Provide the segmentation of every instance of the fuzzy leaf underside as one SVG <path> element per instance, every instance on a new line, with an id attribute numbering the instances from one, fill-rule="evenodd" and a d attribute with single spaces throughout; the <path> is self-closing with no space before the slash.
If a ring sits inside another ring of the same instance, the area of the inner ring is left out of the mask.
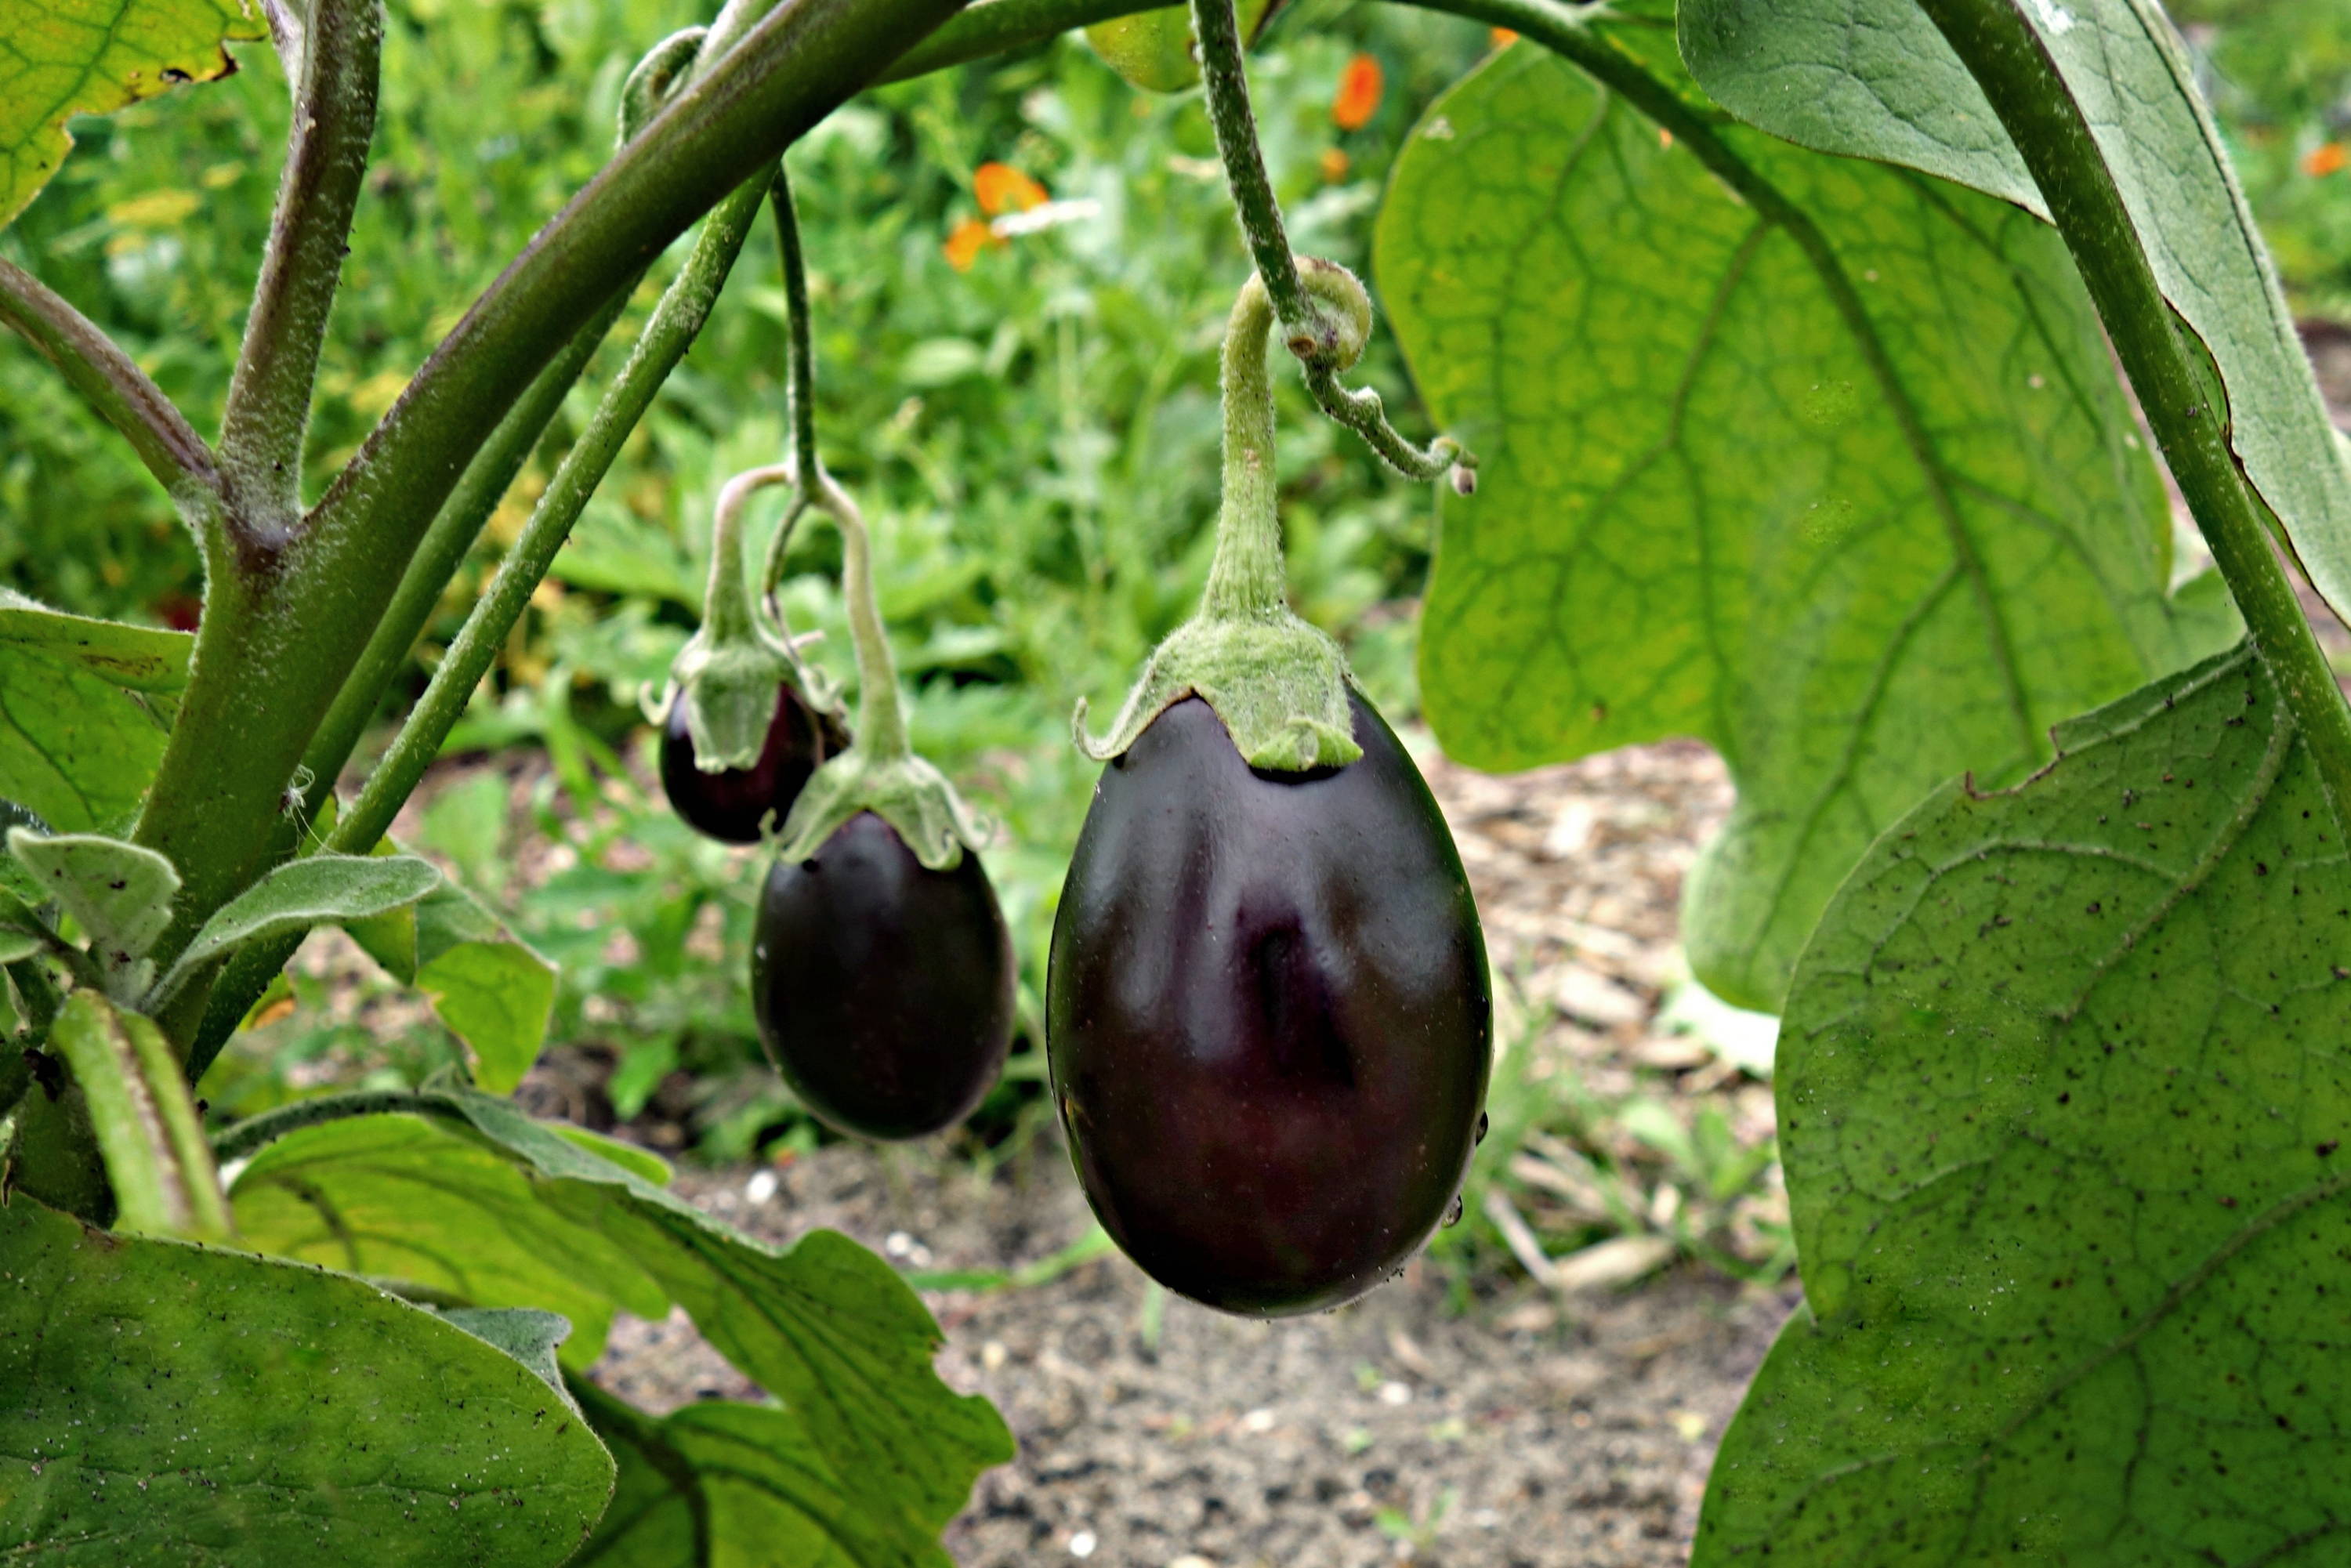
<path id="1" fill-rule="evenodd" d="M 0 1558 L 75 1568 L 279 1568 L 291 1563 L 553 1568 L 576 1550 L 605 1507 L 614 1467 L 591 1434 L 529 1368 L 425 1312 L 351 1278 L 225 1250 L 96 1232 L 19 1193 L 0 1210 Z"/>
<path id="2" fill-rule="evenodd" d="M 835 1232 L 814 1231 L 781 1253 L 725 1229 L 625 1166 L 484 1094 L 445 1093 L 438 1115 L 360 1117 L 298 1132 L 266 1147 L 238 1175 L 231 1194 L 240 1232 L 269 1251 L 436 1286 L 481 1306 L 537 1305 L 565 1312 L 577 1329 L 561 1359 L 574 1369 L 589 1363 L 614 1309 L 656 1319 L 681 1305 L 721 1354 L 792 1411 L 868 1530 L 915 1559 L 966 1501 L 977 1471 L 1012 1456 L 1009 1433 L 985 1400 L 952 1395 L 930 1367 L 940 1336 L 927 1311 L 885 1262 Z"/>
<path id="3" fill-rule="evenodd" d="M 2033 0 L 2016 8 L 2041 38 L 2095 136 L 2165 297 L 2216 368 L 2231 411 L 2230 443 L 2322 595 L 2339 613 L 2351 607 L 2351 454 L 2337 441 L 2273 266 L 2226 156 L 2218 127 L 2195 84 L 2194 67 L 2156 0 Z M 1724 106 L 1751 123 L 1805 146 L 1901 164 L 1965 184 L 2046 215 L 2042 194 L 1979 87 L 1915 0 L 1684 0 L 1677 23 L 1683 50 L 1698 78 Z"/>
<path id="4" fill-rule="evenodd" d="M 179 693 L 185 685 L 191 635 L 59 613 L 11 596 L 0 595 L 0 797 L 35 810 L 55 831 L 68 832 L 110 829 L 129 820 L 160 762 Z M 0 37 L 0 58 L 12 41 Z"/>
<path id="5" fill-rule="evenodd" d="M 1776 1009 L 1799 950 L 1833 889 L 1876 834 L 1953 772 L 2009 783 L 2047 758 L 2047 727 L 2226 643 L 2235 618 L 2211 580 L 2170 597 L 2168 512 L 2071 262 L 2054 234 L 2012 207 L 1925 177 L 1807 152 L 1736 125 L 1687 125 L 1672 136 L 1558 59 L 1523 45 L 1508 49 L 1433 106 L 1399 161 L 1376 238 L 1383 293 L 1433 418 L 1482 455 L 1477 493 L 1446 497 L 1421 644 L 1426 709 L 1448 753 L 1479 767 L 1510 770 L 1672 735 L 1698 735 L 1724 753 L 1740 788 L 1738 807 L 1686 892 L 1684 940 L 1707 987 L 1742 1006 Z M 1626 29 L 1625 63 L 1681 95 L 1669 31 Z"/>
<path id="6" fill-rule="evenodd" d="M 1831 905 L 1796 977 L 1779 1051 L 1781 1137 L 1809 1306 L 1784 1329 L 1723 1442 L 1701 1521 L 1695 1568 L 1762 1560 L 1796 1568 L 2027 1562 L 2106 1568 L 2338 1562 L 2351 1546 L 2351 1295 L 2343 1289 L 2351 1226 L 2351 863 L 2314 771 L 2259 662 L 2241 651 L 2169 677 L 2063 728 L 2053 767 L 2006 793 L 1949 784 L 1879 841 Z"/>

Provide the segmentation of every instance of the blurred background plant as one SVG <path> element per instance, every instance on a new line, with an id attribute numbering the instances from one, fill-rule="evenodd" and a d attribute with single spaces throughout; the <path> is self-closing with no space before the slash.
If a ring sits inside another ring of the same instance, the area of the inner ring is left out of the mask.
<path id="1" fill-rule="evenodd" d="M 1025 1035 L 1005 1082 L 953 1146 L 983 1169 L 1016 1158 L 1050 1125 L 1033 1033 L 1054 899 L 1094 773 L 1067 742 L 1074 701 L 1113 702 L 1148 647 L 1190 607 L 1205 572 L 1217 480 L 1217 342 L 1245 264 L 1199 97 L 1136 93 L 1076 38 L 863 95 L 825 121 L 790 156 L 810 246 L 824 454 L 871 517 L 917 740 L 1006 830 L 987 861 L 1020 946 Z M 710 328 L 628 445 L 399 832 L 455 870 L 563 971 L 549 1055 L 530 1085 L 548 1109 L 710 1161 L 789 1156 L 820 1138 L 758 1054 L 741 980 L 762 856 L 698 839 L 661 803 L 643 707 L 697 613 L 709 507 L 727 475 L 779 455 L 784 308 L 770 233 L 757 233 Z M 379 145 L 323 369 L 307 469 L 315 494 L 482 287 L 606 157 L 621 80 L 646 43 L 702 17 L 696 0 L 391 0 Z M 1767 1105 L 1730 1096 L 1768 1070 L 1768 1052 L 1690 1095 L 1660 1071 L 1601 1091 L 1541 1048 L 1549 1003 L 1520 1009 L 1461 1228 L 1443 1232 L 1433 1257 L 1462 1295 L 1507 1261 L 1555 1283 L 1628 1281 L 1684 1254 L 1767 1279 L 1790 1266 Z M 287 109 L 276 59 L 255 45 L 232 79 L 76 126 L 79 150 L 0 245 L 115 333 L 203 429 L 213 429 L 264 237 Z M 1393 5 L 1295 0 L 1278 15 L 1252 66 L 1266 152 L 1299 248 L 1362 267 L 1389 159 L 1425 104 L 1497 44 L 1485 27 Z M 30 351 L 0 340 L 0 582 L 73 612 L 188 626 L 202 586 L 193 548 L 150 480 Z M 2299 307 L 2351 311 L 2351 13 L 2336 0 L 2193 0 L 2182 16 Z M 1364 685 L 1393 717 L 1414 716 L 1414 604 L 1427 567 L 1433 505 L 1311 411 L 1294 379 L 1281 386 L 1283 514 L 1299 608 L 1345 640 Z M 459 1054 L 448 1032 L 335 940 L 318 940 L 204 1085 L 218 1110 L 241 1113 L 331 1085 L 414 1081 Z M 654 273 L 447 595 L 398 703 L 422 685 L 669 274 Z M 850 677 L 833 534 L 811 526 L 792 540 L 781 601 L 795 629 L 825 632 L 818 657 Z M 1361 374 L 1416 423 L 1392 339 L 1377 333 Z M 777 514 L 773 496 L 754 520 L 754 560 Z"/>

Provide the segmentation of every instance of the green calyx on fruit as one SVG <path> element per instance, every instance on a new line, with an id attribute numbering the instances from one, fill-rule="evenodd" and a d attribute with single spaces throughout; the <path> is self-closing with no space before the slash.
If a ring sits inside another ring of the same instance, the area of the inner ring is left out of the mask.
<path id="1" fill-rule="evenodd" d="M 1185 91 L 1199 83 L 1201 73 L 1188 5 L 1176 5 L 1094 23 L 1084 29 L 1084 37 L 1096 54 L 1132 86 L 1149 92 L 1172 93 Z M 1245 43 L 1254 43 L 1273 12 L 1267 0 L 1241 0 L 1237 9 L 1239 31 Z"/>
<path id="2" fill-rule="evenodd" d="M 1222 505 L 1215 555 L 1199 610 L 1155 648 L 1105 737 L 1095 739 L 1086 732 L 1087 705 L 1081 700 L 1074 720 L 1078 747 L 1092 759 L 1102 762 L 1124 753 L 1159 714 L 1188 696 L 1199 696 L 1216 712 L 1242 757 L 1254 768 L 1292 773 L 1350 764 L 1362 754 L 1353 734 L 1347 665 L 1336 641 L 1288 609 L 1277 498 L 1272 399 L 1266 360 L 1273 313 L 1260 278 L 1251 276 L 1235 304 L 1224 346 L 1222 375 L 1226 423 Z M 1323 340 L 1308 345 L 1319 361 L 1343 371 L 1359 357 L 1370 327 L 1370 301 L 1359 280 L 1337 264 L 1301 257 L 1301 279 L 1322 315 Z"/>
<path id="3" fill-rule="evenodd" d="M 762 623 L 747 589 L 742 563 L 741 514 L 751 495 L 772 485 L 790 483 L 790 470 L 780 464 L 747 471 L 727 481 L 715 508 L 703 623 L 674 661 L 660 716 L 666 724 L 682 706 L 696 768 L 706 773 L 752 768 L 761 760 L 777 712 L 779 687 L 792 685 L 820 719 L 837 720 L 841 709 L 837 690 L 804 665 L 789 638 Z"/>
<path id="4" fill-rule="evenodd" d="M 808 490 L 810 504 L 833 518 L 844 543 L 843 588 L 860 675 L 859 704 L 854 739 L 846 750 L 820 767 L 801 791 L 781 830 L 780 859 L 790 863 L 809 861 L 842 824 L 869 810 L 893 827 L 925 868 L 937 872 L 957 866 L 967 848 L 977 850 L 989 835 L 989 825 L 966 804 L 939 769 L 911 750 L 894 668 L 876 599 L 869 534 L 860 511 L 820 466 Z"/>

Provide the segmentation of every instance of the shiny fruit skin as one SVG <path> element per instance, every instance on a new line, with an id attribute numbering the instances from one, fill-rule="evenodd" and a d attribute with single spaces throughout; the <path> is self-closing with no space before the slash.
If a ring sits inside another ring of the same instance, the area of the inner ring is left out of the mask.
<path id="1" fill-rule="evenodd" d="M 768 873 L 757 914 L 751 964 L 752 1000 L 762 1044 L 788 1083 L 813 1113 L 839 1130 L 880 1140 L 913 1139 L 954 1124 L 977 1105 L 1001 1073 L 1014 1019 L 1016 969 L 1009 936 L 989 880 L 977 855 L 968 852 L 952 871 L 925 869 L 890 824 L 869 810 L 851 818 L 805 862 L 777 862 Z"/>
<path id="2" fill-rule="evenodd" d="M 816 767 L 845 747 L 847 739 L 837 721 L 810 708 L 797 690 L 788 684 L 779 685 L 777 706 L 759 759 L 750 768 L 705 772 L 696 767 L 683 702 L 674 702 L 664 726 L 658 767 L 665 796 L 677 816 L 702 833 L 725 842 L 745 844 L 759 842 L 762 821 L 771 810 L 778 829 Z"/>
<path id="3" fill-rule="evenodd" d="M 1461 862 L 1425 782 L 1377 712 L 1351 692 L 1358 762 L 1297 777 L 1255 773 L 1241 758 L 1212 709 L 1196 697 L 1170 706 L 1102 775 L 1058 908 L 1049 969 L 1046 1028 L 1052 1082 L 1081 1179 L 1097 1216 L 1128 1255 L 1169 1289 L 1221 1310 L 1267 1316 L 1334 1307 L 1371 1289 L 1427 1239 L 1452 1206 L 1469 1161 L 1490 1065 L 1491 1000 L 1481 935 Z"/>

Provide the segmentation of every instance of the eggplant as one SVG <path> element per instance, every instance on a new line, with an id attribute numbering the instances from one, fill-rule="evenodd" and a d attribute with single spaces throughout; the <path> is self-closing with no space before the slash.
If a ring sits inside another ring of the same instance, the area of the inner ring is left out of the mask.
<path id="1" fill-rule="evenodd" d="M 1353 733 L 1364 756 L 1345 767 L 1290 775 L 1251 769 L 1207 704 L 1194 696 L 1166 707 L 1102 774 L 1057 910 L 1049 965 L 1046 1026 L 1050 1078 L 1077 1172 L 1094 1212 L 1124 1252 L 1167 1288 L 1214 1308 L 1256 1316 L 1306 1312 L 1345 1303 L 1394 1272 L 1449 1216 L 1477 1140 L 1491 1061 L 1491 998 L 1482 936 L 1467 878 L 1436 801 L 1395 737 L 1373 707 L 1350 688 Z"/>
<path id="2" fill-rule="evenodd" d="M 1000 1074 L 1014 1023 L 1016 969 L 1008 931 L 978 855 L 967 852 L 952 870 L 926 869 L 887 821 L 869 810 L 854 814 L 802 862 L 778 859 L 768 873 L 757 912 L 751 961 L 752 1002 L 762 1044 L 787 1082 L 814 1113 L 839 1130 L 882 1141 L 915 1138 L 953 1125 L 977 1106 Z"/>
<path id="3" fill-rule="evenodd" d="M 811 707 L 789 682 L 779 684 L 776 708 L 758 759 L 749 768 L 705 771 L 697 767 L 684 700 L 674 701 L 664 726 L 659 761 L 662 785 L 674 811 L 685 822 L 708 837 L 730 843 L 757 843 L 769 812 L 778 829 L 814 769 L 846 746 L 848 738 L 836 719 Z"/>

